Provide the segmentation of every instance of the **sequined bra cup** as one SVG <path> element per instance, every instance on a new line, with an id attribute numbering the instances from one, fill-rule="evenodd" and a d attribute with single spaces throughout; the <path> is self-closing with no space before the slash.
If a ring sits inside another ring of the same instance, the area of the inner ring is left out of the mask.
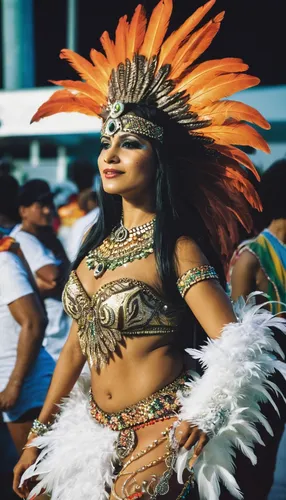
<path id="1" fill-rule="evenodd" d="M 121 278 L 105 284 L 91 297 L 87 295 L 75 271 L 72 271 L 63 293 L 63 305 L 67 314 L 77 321 L 79 338 L 82 351 L 89 361 L 90 365 L 99 368 L 106 364 L 123 336 L 133 336 L 158 335 L 175 332 L 178 328 L 178 318 L 174 310 L 168 305 L 144 282 L 129 278 Z"/>

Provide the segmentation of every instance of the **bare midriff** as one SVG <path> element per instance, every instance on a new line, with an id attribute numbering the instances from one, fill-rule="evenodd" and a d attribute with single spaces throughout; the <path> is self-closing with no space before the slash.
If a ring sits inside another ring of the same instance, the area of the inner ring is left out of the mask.
<path id="1" fill-rule="evenodd" d="M 157 336 L 136 338 L 124 337 L 124 345 L 119 348 L 119 352 L 114 354 L 113 359 L 97 373 L 93 367 L 91 370 L 91 383 L 93 396 L 95 401 L 102 410 L 112 413 L 117 412 L 149 396 L 158 390 L 170 383 L 181 374 L 183 367 L 183 354 L 174 347 L 174 344 L 161 344 L 167 339 Z"/>

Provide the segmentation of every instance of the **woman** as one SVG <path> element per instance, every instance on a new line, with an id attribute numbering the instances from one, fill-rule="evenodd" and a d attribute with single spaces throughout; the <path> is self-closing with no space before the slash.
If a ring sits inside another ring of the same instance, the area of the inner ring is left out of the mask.
<path id="1" fill-rule="evenodd" d="M 220 271 L 217 243 L 226 254 L 235 233 L 235 214 L 247 226 L 246 199 L 259 208 L 259 201 L 237 160 L 253 168 L 246 155 L 218 138 L 219 133 L 230 131 L 229 121 L 208 109 L 205 113 L 198 94 L 193 93 L 193 110 L 189 103 L 189 84 L 201 86 L 203 81 L 214 101 L 222 96 L 213 87 L 213 76 L 222 75 L 224 87 L 220 92 L 232 93 L 224 75 L 248 68 L 238 59 L 216 61 L 190 69 L 189 65 L 204 49 L 219 27 L 222 15 L 217 16 L 203 28 L 188 36 L 215 2 L 212 0 L 194 13 L 180 29 L 162 44 L 172 9 L 172 1 L 164 0 L 153 11 L 147 30 L 144 9 L 138 6 L 129 26 L 124 16 L 118 23 L 115 47 L 106 32 L 101 38 L 107 58 L 93 50 L 91 56 L 96 68 L 73 52 L 65 50 L 61 53 L 78 71 L 86 82 L 56 82 L 79 93 L 75 95 L 67 90 L 59 91 L 35 113 L 34 120 L 61 111 L 78 111 L 103 117 L 102 148 L 98 162 L 102 182 L 100 219 L 89 232 L 76 260 L 63 295 L 64 306 L 74 320 L 69 337 L 58 362 L 44 409 L 33 425 L 28 445 L 15 469 L 14 490 L 22 497 L 28 494 L 30 478 L 37 476 L 39 482 L 28 498 L 34 498 L 41 490 L 52 491 L 53 499 L 154 499 L 164 497 L 168 499 L 192 497 L 193 467 L 202 498 L 219 498 L 218 478 L 222 478 L 234 494 L 239 495 L 232 464 L 233 446 L 241 446 L 253 462 L 251 447 L 254 439 L 259 439 L 251 423 L 262 419 L 257 401 L 268 393 L 264 386 L 267 375 L 278 364 L 266 352 L 275 348 L 269 328 L 274 320 L 268 312 L 255 315 L 246 311 L 246 320 L 235 323 L 236 317 L 212 264 Z M 214 342 L 210 342 L 200 357 L 208 369 L 201 379 L 188 383 L 183 348 L 193 344 L 192 334 L 195 317 Z M 248 126 L 237 123 L 238 109 L 228 111 L 245 142 L 267 149 L 264 140 Z M 89 405 L 83 389 L 72 390 L 87 358 L 91 373 Z M 254 77 L 231 73 L 231 88 L 235 79 L 242 88 L 258 83 Z M 247 107 L 252 119 L 267 127 L 267 123 L 257 112 Z M 70 393 L 52 427 L 57 403 Z"/>

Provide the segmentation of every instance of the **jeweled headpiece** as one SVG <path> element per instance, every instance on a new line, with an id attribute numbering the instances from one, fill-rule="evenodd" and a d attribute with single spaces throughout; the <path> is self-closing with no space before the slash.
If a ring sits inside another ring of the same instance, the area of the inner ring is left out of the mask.
<path id="1" fill-rule="evenodd" d="M 114 42 L 106 31 L 102 34 L 101 41 L 105 54 L 93 49 L 89 52 L 92 63 L 67 48 L 61 51 L 60 57 L 67 60 L 84 81 L 51 81 L 65 88 L 55 92 L 48 101 L 41 106 L 33 117 L 32 122 L 59 112 L 76 112 L 105 118 L 102 133 L 112 135 L 121 130 L 139 134 L 163 142 L 164 132 L 162 127 L 125 109 L 125 104 L 142 104 L 156 108 L 188 131 L 190 139 L 201 139 L 206 151 L 215 153 L 197 164 L 197 180 L 199 187 L 194 196 L 194 203 L 200 212 L 214 240 L 220 243 L 221 251 L 227 255 L 230 242 L 237 237 L 236 218 L 248 230 L 252 224 L 247 207 L 249 203 L 260 210 L 260 201 L 241 164 L 258 176 L 250 158 L 236 145 L 247 146 L 269 152 L 268 145 L 260 134 L 247 121 L 268 130 L 269 124 L 257 110 L 243 103 L 224 99 L 239 91 L 257 85 L 260 79 L 244 73 L 249 67 L 239 58 L 225 58 L 194 64 L 197 59 L 207 49 L 220 27 L 225 12 L 220 13 L 200 28 L 196 29 L 204 17 L 213 6 L 216 0 L 210 0 L 185 21 L 178 29 L 165 39 L 173 6 L 172 0 L 161 0 L 152 12 L 148 25 L 143 5 L 138 5 L 129 23 L 126 15 L 119 19 Z"/>

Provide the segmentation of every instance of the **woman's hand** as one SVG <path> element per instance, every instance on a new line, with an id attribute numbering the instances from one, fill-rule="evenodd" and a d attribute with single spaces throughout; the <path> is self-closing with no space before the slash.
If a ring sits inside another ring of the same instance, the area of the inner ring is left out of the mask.
<path id="1" fill-rule="evenodd" d="M 177 426 L 175 433 L 175 437 L 177 440 L 180 447 L 184 447 L 186 450 L 190 450 L 195 445 L 194 452 L 189 462 L 189 468 L 192 468 L 196 461 L 198 457 L 207 443 L 209 439 L 206 433 L 202 432 L 197 426 L 194 426 L 188 422 L 184 421 Z"/>
<path id="2" fill-rule="evenodd" d="M 19 397 L 21 388 L 17 384 L 9 383 L 9 381 L 5 389 L 1 392 L 0 393 L 0 411 L 4 411 L 4 412 L 8 411 L 13 408 L 13 407 L 16 403 L 18 398 Z"/>
<path id="3" fill-rule="evenodd" d="M 20 481 L 23 474 L 30 466 L 34 464 L 40 452 L 38 448 L 34 447 L 30 447 L 24 449 L 23 453 L 20 458 L 14 469 L 13 490 L 18 496 L 22 498 L 26 498 L 29 494 L 30 490 L 32 489 L 32 485 L 26 480 L 21 487 L 19 487 Z"/>

